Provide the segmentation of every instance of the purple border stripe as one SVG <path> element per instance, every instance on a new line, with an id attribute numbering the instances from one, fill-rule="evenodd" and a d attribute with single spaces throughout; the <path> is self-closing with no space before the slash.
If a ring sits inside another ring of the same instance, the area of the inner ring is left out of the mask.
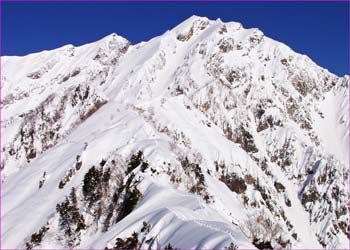
<path id="1" fill-rule="evenodd" d="M 55 0 L 51 1 L 45 0 L 0 0 L 0 2 L 97 2 L 102 2 L 100 3 L 107 2 L 131 2 L 135 3 L 140 2 L 181 2 L 185 3 L 186 2 L 190 3 L 197 2 L 217 2 L 218 4 L 221 2 L 316 2 L 350 2 L 350 0 L 333 0 L 335 1 L 329 0 L 282 0 L 284 1 L 278 0 L 178 0 L 174 1 L 170 0 L 103 0 L 99 1 L 93 0 Z"/>
<path id="2" fill-rule="evenodd" d="M 18 2 L 16 3 L 25 2 L 82 2 L 80 3 L 87 2 L 128 2 L 136 3 L 141 2 L 180 2 L 184 3 L 199 2 L 217 2 L 218 4 L 221 2 L 280 2 L 313 2 L 317 3 L 326 2 L 350 2 L 350 0 L 338 0 L 334 1 L 328 0 L 283 0 L 285 1 L 277 0 L 271 0 L 267 1 L 263 0 L 246 0 L 242 1 L 228 0 L 222 0 L 218 1 L 214 0 L 191 0 L 193 1 L 185 0 L 170 1 L 164 0 L 105 0 L 101 1 L 91 0 L 56 0 L 52 1 L 44 0 L 0 0 L 0 19 L 2 16 L 2 3 L 5 2 Z M 2 248 L 2 183 L 2 154 L 0 154 L 0 250 L 26 250 L 26 248 Z M 350 167 L 349 165 L 348 184 L 348 205 L 349 223 L 350 221 Z M 0 109 L 0 145 L 1 149 L 2 141 L 2 109 Z M 0 103 L 2 100 L 2 84 L 1 77 L 2 73 L 1 69 L 1 59 L 0 61 Z M 0 55 L 2 55 L 2 25 L 0 28 Z M 298 250 L 323 250 L 325 249 L 309 248 L 292 248 Z M 103 250 L 105 249 L 89 248 L 74 248 L 77 250 Z M 41 248 L 41 250 L 66 250 L 63 248 L 51 248 L 49 249 Z M 350 72 L 350 55 L 348 55 L 348 75 Z M 350 239 L 349 241 L 349 245 L 347 249 L 342 248 L 340 249 L 332 249 L 335 250 L 350 250 Z M 192 248 L 182 248 L 182 250 L 195 250 Z M 253 250 L 251 249 L 239 248 L 239 250 Z M 350 150 L 348 153 L 349 163 L 350 161 Z M 350 86 L 350 77 L 347 84 Z M 350 26 L 350 13 L 349 17 L 348 21 Z M 349 14 L 350 12 L 350 3 L 348 9 Z M 350 44 L 348 42 L 348 48 L 350 48 Z M 349 112 L 350 110 L 350 101 L 349 103 Z M 210 249 L 202 249 L 205 250 L 212 250 Z M 349 89 L 349 95 L 350 93 L 350 87 Z M 350 237 L 350 231 L 349 233 L 349 239 Z M 279 248 L 282 250 L 284 248 Z"/>

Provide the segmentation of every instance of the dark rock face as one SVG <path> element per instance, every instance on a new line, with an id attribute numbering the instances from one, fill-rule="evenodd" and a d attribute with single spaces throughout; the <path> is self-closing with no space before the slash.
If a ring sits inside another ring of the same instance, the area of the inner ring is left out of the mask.
<path id="1" fill-rule="evenodd" d="M 284 192 L 285 191 L 285 187 L 282 183 L 275 181 L 274 184 L 275 187 L 278 192 Z"/>
<path id="2" fill-rule="evenodd" d="M 292 159 L 294 155 L 295 150 L 292 144 L 291 143 L 291 139 L 289 138 L 290 139 L 286 139 L 285 142 L 281 148 L 277 149 L 271 157 L 271 160 L 272 162 L 276 162 L 278 166 L 285 170 L 287 167 L 292 165 Z"/>
<path id="3" fill-rule="evenodd" d="M 177 38 L 178 40 L 183 42 L 187 41 L 192 37 L 194 32 L 193 27 L 191 27 L 191 29 L 185 34 L 181 34 L 177 36 Z"/>
<path id="4" fill-rule="evenodd" d="M 262 119 L 260 121 L 257 127 L 257 132 L 260 132 L 269 128 L 272 128 L 276 126 L 282 127 L 282 122 L 280 120 L 276 120 L 270 115 L 271 116 L 266 116 Z"/>
<path id="5" fill-rule="evenodd" d="M 253 242 L 254 245 L 259 249 L 273 249 L 273 246 L 272 248 L 271 242 L 264 242 L 266 241 L 261 242 L 256 240 L 256 241 Z"/>
<path id="6" fill-rule="evenodd" d="M 244 193 L 247 188 L 246 183 L 245 185 L 245 180 L 241 178 L 234 174 L 229 174 L 231 175 L 227 175 L 221 176 L 220 180 L 225 183 L 228 188 L 232 191 L 236 193 L 240 194 Z"/>
<path id="7" fill-rule="evenodd" d="M 244 178 L 245 182 L 249 185 L 253 185 L 254 187 L 256 184 L 256 179 L 252 176 L 249 174 L 244 176 L 246 177 Z"/>
<path id="8" fill-rule="evenodd" d="M 309 190 L 309 192 L 308 193 L 304 193 L 302 197 L 302 204 L 305 205 L 305 204 L 311 202 L 309 203 L 314 203 L 320 199 L 320 194 L 316 191 L 318 190 Z"/>
<path id="9" fill-rule="evenodd" d="M 258 149 L 255 144 L 253 136 L 242 126 L 241 126 L 234 131 L 236 132 L 233 138 L 234 142 L 240 144 L 245 151 L 251 153 L 257 153 L 258 151 Z"/>
<path id="10" fill-rule="evenodd" d="M 220 40 L 218 44 L 220 50 L 224 53 L 226 53 L 235 49 L 234 44 L 234 40 L 231 38 L 227 38 L 227 39 L 225 38 L 224 40 L 224 38 Z"/>

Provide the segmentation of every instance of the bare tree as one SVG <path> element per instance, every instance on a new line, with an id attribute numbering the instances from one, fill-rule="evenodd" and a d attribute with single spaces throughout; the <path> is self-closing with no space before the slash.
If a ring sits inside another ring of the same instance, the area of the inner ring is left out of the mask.
<path id="1" fill-rule="evenodd" d="M 279 223 L 273 221 L 269 218 L 267 216 L 261 209 L 260 211 L 252 215 L 249 219 L 245 221 L 245 230 L 254 243 L 270 243 L 275 240 L 276 240 L 282 236 L 283 229 Z"/>

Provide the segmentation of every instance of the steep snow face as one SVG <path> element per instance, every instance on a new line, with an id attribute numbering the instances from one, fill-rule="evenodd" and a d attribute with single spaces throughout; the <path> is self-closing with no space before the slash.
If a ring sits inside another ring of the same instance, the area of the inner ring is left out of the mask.
<path id="1" fill-rule="evenodd" d="M 23 57 L 2 57 L 2 121 L 3 243 L 5 248 L 159 248 L 269 248 L 273 247 L 294 248 L 347 248 L 349 243 L 348 179 L 349 161 L 349 76 L 340 78 L 319 67 L 307 57 L 296 53 L 285 45 L 268 38 L 258 29 L 244 29 L 241 24 L 193 16 L 173 29 L 149 41 L 134 45 L 114 34 L 94 43 L 78 47 L 68 46 Z"/>
<path id="2" fill-rule="evenodd" d="M 3 72 L 2 79 L 2 129 L 2 143 L 7 149 L 2 154 L 3 177 L 6 178 L 8 174 L 15 172 L 38 155 L 55 145 L 62 138 L 78 125 L 85 120 L 109 100 L 101 90 L 101 86 L 108 80 L 119 60 L 127 50 L 130 44 L 127 40 L 113 34 L 97 42 L 76 48 L 70 45 L 51 51 L 33 54 L 23 57 L 2 57 L 2 64 Z"/>

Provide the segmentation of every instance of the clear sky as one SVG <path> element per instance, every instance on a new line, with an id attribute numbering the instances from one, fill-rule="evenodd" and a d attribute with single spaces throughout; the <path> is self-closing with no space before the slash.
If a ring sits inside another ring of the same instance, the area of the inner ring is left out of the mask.
<path id="1" fill-rule="evenodd" d="M 320 65 L 341 76 L 349 72 L 349 2 L 279 2 L 267 2 L 263 3 L 251 2 L 214 2 L 188 3 L 174 2 L 120 3 L 114 2 L 84 3 L 78 2 L 24 3 L 4 2 L 2 6 L 2 55 L 23 55 L 33 52 L 52 49 L 67 44 L 80 45 L 97 40 L 113 32 L 126 38 L 133 43 L 145 41 L 166 31 L 192 15 L 205 16 L 211 19 L 220 18 L 224 21 L 235 21 L 240 22 L 247 28 L 256 27 L 263 31 L 266 35 L 274 39 L 285 43 L 297 52 L 307 55 Z"/>

